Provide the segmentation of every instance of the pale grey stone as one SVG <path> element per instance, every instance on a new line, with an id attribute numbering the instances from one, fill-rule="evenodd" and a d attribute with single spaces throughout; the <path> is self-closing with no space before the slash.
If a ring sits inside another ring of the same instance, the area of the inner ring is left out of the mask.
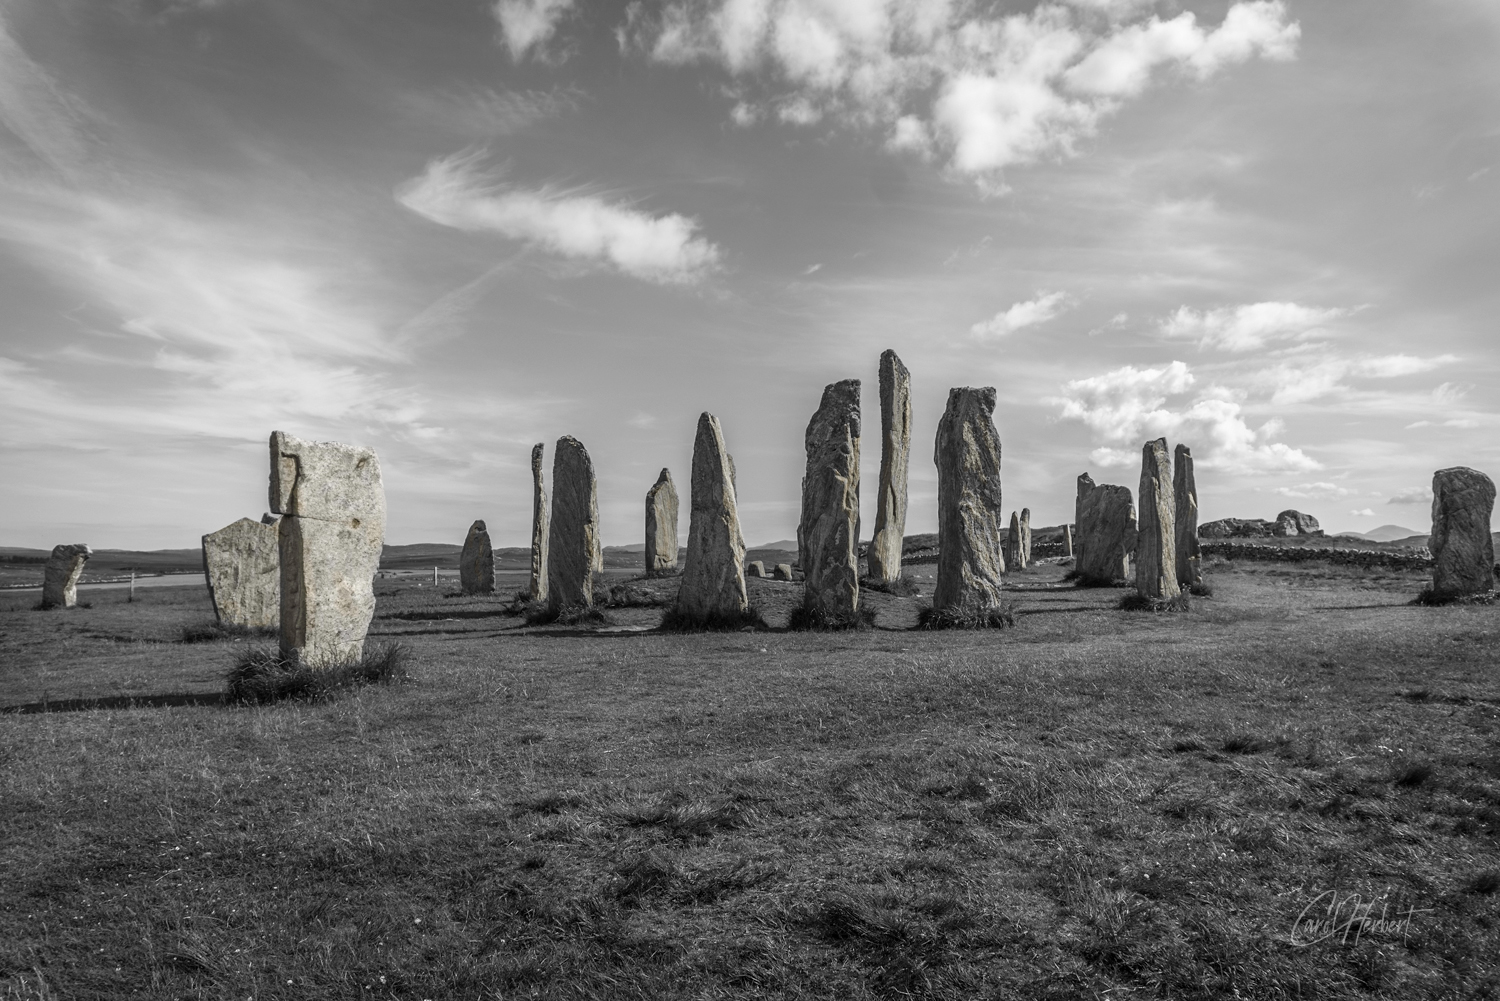
<path id="1" fill-rule="evenodd" d="M 668 469 L 663 467 L 656 482 L 646 495 L 645 508 L 645 548 L 644 553 L 645 569 L 648 574 L 672 572 L 678 566 L 678 525 L 679 503 L 678 495 Z"/>
<path id="2" fill-rule="evenodd" d="M 908 500 L 908 474 L 911 434 L 910 373 L 893 350 L 887 350 L 881 354 L 879 370 L 882 443 L 876 516 L 872 539 L 867 552 L 869 577 L 891 584 L 900 578 L 903 542 Z"/>
<path id="3" fill-rule="evenodd" d="M 1434 559 L 1432 592 L 1443 597 L 1479 594 L 1494 590 L 1494 554 L 1490 523 L 1497 489 L 1487 474 L 1465 467 L 1454 467 L 1435 471 L 1433 478 L 1432 527 L 1428 545 Z"/>
<path id="4" fill-rule="evenodd" d="M 66 608 L 75 607 L 77 602 L 76 591 L 77 583 L 92 552 L 86 544 L 61 544 L 54 547 L 44 568 L 42 607 L 47 608 L 59 607 Z"/>
<path id="5" fill-rule="evenodd" d="M 934 457 L 938 472 L 938 564 L 933 599 L 933 609 L 966 616 L 978 614 L 1000 606 L 1005 563 L 1001 551 L 1001 445 L 992 417 L 996 396 L 995 388 L 952 388 L 936 434 Z"/>
<path id="6" fill-rule="evenodd" d="M 718 419 L 706 411 L 700 417 L 695 438 L 690 487 L 690 523 L 686 562 L 677 599 L 676 611 L 684 619 L 707 623 L 714 620 L 733 619 L 749 610 L 744 574 L 745 545 L 739 523 L 732 465 Z"/>
<path id="7" fill-rule="evenodd" d="M 1148 599 L 1163 600 L 1175 598 L 1180 594 L 1175 539 L 1175 506 L 1170 455 L 1165 437 L 1145 442 L 1138 495 L 1139 507 L 1137 544 L 1135 550 L 1137 592 Z"/>
<path id="8" fill-rule="evenodd" d="M 858 549 L 861 421 L 859 380 L 845 380 L 826 386 L 819 407 L 809 422 L 805 435 L 806 471 L 802 484 L 802 501 L 799 535 L 804 583 L 803 603 L 816 622 L 829 624 L 854 621 L 859 605 Z"/>
<path id="9" fill-rule="evenodd" d="M 548 518 L 548 500 L 545 485 L 543 461 L 544 457 L 544 443 L 538 443 L 532 447 L 531 464 L 533 483 L 533 515 L 529 588 L 529 596 L 533 602 L 546 602 L 548 597 L 547 580 L 548 540 L 549 533 Z"/>
<path id="10" fill-rule="evenodd" d="M 218 621 L 224 625 L 253 629 L 278 628 L 280 612 L 280 571 L 278 519 L 255 521 L 243 518 L 201 539 L 206 582 Z"/>
<path id="11" fill-rule="evenodd" d="M 1021 542 L 1021 534 L 1019 513 L 1013 510 L 1002 548 L 1005 564 L 1008 571 L 1014 572 L 1025 568 L 1020 548 Z"/>
<path id="12" fill-rule="evenodd" d="M 1071 557 L 1074 555 L 1073 532 L 1073 528 L 1072 524 L 1064 524 L 1062 527 L 1062 540 L 1064 556 Z"/>
<path id="13" fill-rule="evenodd" d="M 1032 563 L 1032 534 L 1030 518 L 1031 514 L 1029 508 L 1023 508 L 1020 514 L 1020 541 L 1019 554 L 1022 570 Z"/>
<path id="14" fill-rule="evenodd" d="M 270 496 L 272 510 L 283 516 L 278 526 L 280 574 L 280 637 L 282 653 L 316 669 L 358 660 L 375 607 L 373 584 L 382 552 L 386 507 L 379 461 L 373 450 L 339 443 L 305 441 L 283 432 L 273 432 L 270 439 L 271 461 Z"/>
<path id="15" fill-rule="evenodd" d="M 745 566 L 746 577 L 765 578 L 767 575 L 765 570 L 764 561 L 748 561 Z"/>
<path id="16" fill-rule="evenodd" d="M 554 609 L 593 605 L 593 577 L 602 567 L 602 547 L 599 531 L 596 477 L 591 459 L 583 445 L 572 436 L 562 436 L 555 445 L 552 472 L 552 499 L 547 552 L 547 591 L 549 608 Z"/>
<path id="17" fill-rule="evenodd" d="M 460 579 L 462 591 L 466 594 L 489 594 L 495 591 L 494 560 L 492 544 L 484 520 L 475 520 L 468 533 L 460 557 Z"/>
<path id="18" fill-rule="evenodd" d="M 1323 535 L 1318 520 L 1311 515 L 1290 509 L 1278 514 L 1271 528 L 1271 535 L 1279 537 L 1314 535 Z"/>
<path id="19" fill-rule="evenodd" d="M 1198 535 L 1198 507 L 1193 460 L 1190 449 L 1186 444 L 1178 444 L 1174 453 L 1174 508 L 1176 533 L 1175 544 L 1179 585 L 1184 588 L 1201 583 L 1201 559 Z"/>
<path id="20" fill-rule="evenodd" d="M 775 565 L 773 573 L 774 579 L 781 581 L 793 581 L 793 572 L 790 564 L 780 563 Z"/>
<path id="21" fill-rule="evenodd" d="M 1088 584 L 1105 584 L 1132 579 L 1132 556 L 1136 548 L 1137 534 L 1136 514 L 1131 492 L 1127 487 L 1116 485 L 1095 485 L 1086 473 L 1078 478 L 1078 496 L 1076 502 L 1076 532 L 1074 538 L 1075 572 L 1081 581 Z"/>

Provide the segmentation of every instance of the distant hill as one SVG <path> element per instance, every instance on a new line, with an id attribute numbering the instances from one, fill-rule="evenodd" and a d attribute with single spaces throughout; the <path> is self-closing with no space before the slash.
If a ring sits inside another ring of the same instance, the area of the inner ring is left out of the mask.
<path id="1" fill-rule="evenodd" d="M 1385 524 L 1367 532 L 1356 532 L 1352 531 L 1336 533 L 1340 536 L 1353 537 L 1381 543 L 1397 541 L 1419 536 L 1425 537 L 1426 533 L 1421 532 L 1393 524 Z"/>
<path id="2" fill-rule="evenodd" d="M 792 540 L 779 540 L 769 543 L 748 548 L 760 550 L 777 550 L 789 552 L 796 552 L 798 547 L 796 541 Z"/>

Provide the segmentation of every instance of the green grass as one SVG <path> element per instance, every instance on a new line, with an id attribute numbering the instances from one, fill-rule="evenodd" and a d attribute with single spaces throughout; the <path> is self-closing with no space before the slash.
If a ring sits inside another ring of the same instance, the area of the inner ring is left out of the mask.
<path id="1" fill-rule="evenodd" d="M 1214 572 L 1215 599 L 1186 616 L 1144 616 L 1113 610 L 1114 593 L 1060 587 L 1053 570 L 1014 594 L 1014 629 L 910 632 L 917 604 L 889 598 L 870 631 L 782 632 L 799 589 L 755 581 L 755 599 L 774 628 L 748 633 L 583 635 L 504 616 L 499 596 L 451 597 L 381 581 L 372 641 L 407 644 L 409 684 L 353 689 L 339 699 L 262 705 L 100 709 L 0 717 L 0 996 L 90 998 L 844 997 L 1479 998 L 1500 990 L 1500 612 L 1488 606 L 1413 607 L 1421 576 L 1247 564 Z M 15 596 L 0 596 L 0 685 L 10 701 L 219 689 L 240 644 L 180 644 L 181 629 L 207 614 L 206 597 L 156 594 L 133 605 L 101 597 L 82 614 L 32 616 Z M 1289 939 L 1299 913 L 1327 890 L 1417 910 L 1407 931 L 1297 947 Z M 620 623 L 653 626 L 658 611 L 625 608 Z"/>
<path id="2" fill-rule="evenodd" d="M 404 644 L 388 643 L 367 643 L 361 656 L 351 662 L 310 668 L 294 656 L 285 656 L 274 648 L 252 648 L 241 651 L 226 675 L 228 701 L 238 703 L 267 703 L 291 699 L 315 700 L 327 698 L 359 686 L 375 684 L 391 684 L 408 680 L 405 665 L 409 655 Z"/>

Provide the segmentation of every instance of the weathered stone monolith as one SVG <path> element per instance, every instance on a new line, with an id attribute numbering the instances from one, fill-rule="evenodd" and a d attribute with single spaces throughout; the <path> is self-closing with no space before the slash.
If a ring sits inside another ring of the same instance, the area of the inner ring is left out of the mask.
<path id="1" fill-rule="evenodd" d="M 602 547 L 599 532 L 596 477 L 591 459 L 583 445 L 571 436 L 562 436 L 555 445 L 552 472 L 552 498 L 547 549 L 547 583 L 548 607 L 553 610 L 593 606 L 593 576 L 602 566 Z"/>
<path id="2" fill-rule="evenodd" d="M 1185 589 L 1202 582 L 1201 561 L 1198 534 L 1198 506 L 1193 461 L 1190 449 L 1185 443 L 1175 447 L 1173 476 L 1175 525 L 1176 531 L 1175 541 L 1178 579 L 1181 587 Z"/>
<path id="3" fill-rule="evenodd" d="M 272 511 L 283 516 L 277 526 L 280 569 L 280 645 L 283 654 L 313 668 L 334 666 L 358 660 L 375 607 L 373 583 L 382 552 L 386 510 L 381 469 L 374 450 L 338 443 L 305 441 L 279 431 L 270 436 L 270 498 Z"/>
<path id="4" fill-rule="evenodd" d="M 545 485 L 543 462 L 544 456 L 544 443 L 538 443 L 532 447 L 531 464 L 533 483 L 533 518 L 530 560 L 529 596 L 532 601 L 539 603 L 546 602 L 548 596 L 547 581 L 548 542 L 549 536 L 548 513 L 548 500 Z"/>
<path id="5" fill-rule="evenodd" d="M 1316 517 L 1295 510 L 1289 509 L 1278 514 L 1271 526 L 1271 535 L 1280 537 L 1301 536 L 1321 536 L 1323 533 Z"/>
<path id="6" fill-rule="evenodd" d="M 69 608 L 77 606 L 76 585 L 92 552 L 86 544 L 61 544 L 54 547 L 44 568 L 42 608 Z"/>
<path id="7" fill-rule="evenodd" d="M 1128 581 L 1132 578 L 1132 558 L 1137 542 L 1136 513 L 1129 488 L 1117 485 L 1095 485 L 1086 473 L 1078 480 L 1077 521 L 1074 542 L 1076 574 L 1081 584 L 1099 586 Z"/>
<path id="8" fill-rule="evenodd" d="M 706 411 L 700 417 L 695 438 L 690 486 L 690 523 L 686 562 L 677 599 L 676 616 L 684 624 L 714 625 L 738 620 L 749 610 L 744 574 L 745 545 L 739 524 L 732 466 L 718 419 Z"/>
<path id="9" fill-rule="evenodd" d="M 1021 551 L 1021 533 L 1019 513 L 1013 510 L 1002 549 L 1006 568 L 1010 572 L 1015 572 L 1025 568 Z"/>
<path id="10" fill-rule="evenodd" d="M 244 518 L 201 538 L 206 582 L 218 621 L 223 625 L 251 629 L 269 629 L 278 627 L 280 612 L 280 566 L 277 519 L 257 521 Z"/>
<path id="11" fill-rule="evenodd" d="M 793 581 L 793 572 L 790 564 L 783 563 L 779 563 L 775 565 L 773 572 L 774 579 L 780 581 Z"/>
<path id="12" fill-rule="evenodd" d="M 493 548 L 484 520 L 475 520 L 468 533 L 460 557 L 460 578 L 462 591 L 466 594 L 489 594 L 495 591 Z"/>
<path id="13" fill-rule="evenodd" d="M 882 431 L 882 446 L 876 516 L 873 535 L 867 553 L 869 577 L 885 583 L 893 583 L 900 578 L 903 541 L 907 507 L 911 426 L 910 373 L 893 350 L 886 350 L 880 357 L 879 379 Z"/>
<path id="14" fill-rule="evenodd" d="M 1432 591 L 1435 598 L 1446 599 L 1484 593 L 1494 589 L 1494 555 L 1491 531 L 1491 520 L 1496 494 L 1494 483 L 1486 474 L 1466 467 L 1454 467 L 1435 471 L 1433 478 L 1432 527 L 1428 545 L 1434 559 Z"/>
<path id="15" fill-rule="evenodd" d="M 807 426 L 805 438 L 806 470 L 802 485 L 802 502 L 799 535 L 804 583 L 803 606 L 814 625 L 846 625 L 855 623 L 859 608 L 858 561 L 860 457 L 860 380 L 844 380 L 825 387 L 820 405 Z"/>
<path id="16" fill-rule="evenodd" d="M 1062 525 L 1062 537 L 1063 553 L 1065 557 L 1071 557 L 1074 555 L 1073 534 L 1073 527 L 1070 523 Z"/>
<path id="17" fill-rule="evenodd" d="M 767 577 L 764 562 L 759 560 L 747 562 L 745 566 L 747 577 L 762 578 Z"/>
<path id="18" fill-rule="evenodd" d="M 1000 606 L 1005 561 L 1001 553 L 1001 445 L 992 417 L 997 394 L 993 387 L 975 388 L 952 388 L 936 434 L 934 458 L 938 471 L 938 566 L 933 598 L 933 611 L 964 619 L 977 618 Z"/>
<path id="19" fill-rule="evenodd" d="M 1023 508 L 1020 514 L 1020 545 L 1019 554 L 1023 570 L 1032 563 L 1032 534 L 1029 508 Z"/>
<path id="20" fill-rule="evenodd" d="M 1145 442 L 1138 495 L 1139 505 L 1138 534 L 1135 552 L 1137 592 L 1143 597 L 1155 601 L 1167 601 L 1180 596 L 1175 540 L 1175 508 L 1171 462 L 1166 439 L 1161 438 Z"/>
<path id="21" fill-rule="evenodd" d="M 679 502 L 675 486 L 668 469 L 663 467 L 656 482 L 647 493 L 645 503 L 645 540 L 644 561 L 647 574 L 671 573 L 676 570 L 678 563 L 678 524 Z"/>

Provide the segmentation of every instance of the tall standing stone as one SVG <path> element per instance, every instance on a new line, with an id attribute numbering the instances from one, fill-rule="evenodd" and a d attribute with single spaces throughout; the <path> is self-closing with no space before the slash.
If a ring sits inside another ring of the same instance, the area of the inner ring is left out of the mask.
<path id="1" fill-rule="evenodd" d="M 1003 553 L 1006 568 L 1013 573 L 1024 568 L 1021 546 L 1021 525 L 1018 512 L 1013 510 L 1003 547 Z"/>
<path id="2" fill-rule="evenodd" d="M 54 547 L 44 568 L 42 608 L 60 607 L 69 608 L 77 606 L 76 585 L 92 552 L 86 544 L 61 544 Z"/>
<path id="3" fill-rule="evenodd" d="M 997 394 L 993 387 L 951 389 L 936 435 L 934 458 L 938 472 L 938 522 L 939 554 L 932 608 L 963 617 L 977 616 L 1001 604 L 1001 576 L 1006 569 L 1000 546 L 1001 520 L 1001 445 L 992 417 Z"/>
<path id="4" fill-rule="evenodd" d="M 1454 467 L 1436 471 L 1433 478 L 1432 527 L 1428 545 L 1434 559 L 1433 596 L 1448 598 L 1489 592 L 1495 588 L 1493 544 L 1490 525 L 1496 493 L 1495 485 L 1486 474 L 1466 467 Z"/>
<path id="5" fill-rule="evenodd" d="M 1189 447 L 1183 443 L 1175 447 L 1173 481 L 1174 488 L 1175 540 L 1178 580 L 1181 587 L 1186 588 L 1201 583 L 1201 560 L 1198 536 L 1198 504 L 1192 455 Z"/>
<path id="6" fill-rule="evenodd" d="M 1071 557 L 1074 555 L 1073 532 L 1073 526 L 1065 523 L 1062 527 L 1062 537 L 1063 553 L 1065 557 Z"/>
<path id="7" fill-rule="evenodd" d="M 861 418 L 860 414 L 860 380 L 845 380 L 826 386 L 819 407 L 808 424 L 805 437 L 806 471 L 802 484 L 802 502 L 799 532 L 802 548 L 802 565 L 805 575 L 803 605 L 816 625 L 854 624 L 859 606 L 858 559 Z"/>
<path id="8" fill-rule="evenodd" d="M 583 445 L 571 436 L 562 436 L 555 445 L 552 473 L 553 492 L 547 550 L 547 581 L 548 607 L 554 610 L 593 605 L 593 575 L 602 567 L 602 547 L 599 532 L 596 477 L 591 459 Z"/>
<path id="9" fill-rule="evenodd" d="M 1075 575 L 1080 576 L 1084 565 L 1083 543 L 1085 536 L 1085 523 L 1084 518 L 1086 499 L 1096 486 L 1089 474 L 1085 472 L 1078 476 L 1076 490 L 1074 528 L 1072 539 L 1073 553 L 1075 557 Z"/>
<path id="10" fill-rule="evenodd" d="M 460 578 L 462 591 L 466 594 L 491 594 L 495 589 L 493 548 L 484 520 L 475 520 L 468 533 L 460 557 Z"/>
<path id="11" fill-rule="evenodd" d="M 690 523 L 686 562 L 677 598 L 676 613 L 683 621 L 707 624 L 735 620 L 749 610 L 744 574 L 745 545 L 738 518 L 733 470 L 718 419 L 707 411 L 700 416 L 695 439 L 690 485 Z"/>
<path id="12" fill-rule="evenodd" d="M 270 436 L 270 498 L 272 511 L 283 516 L 278 526 L 280 572 L 280 643 L 283 654 L 316 669 L 358 660 L 375 607 L 373 583 L 382 552 L 386 507 L 379 461 L 373 450 L 339 443 L 305 441 L 279 431 Z"/>
<path id="13" fill-rule="evenodd" d="M 1021 568 L 1024 569 L 1032 563 L 1032 534 L 1029 508 L 1023 508 L 1020 514 L 1020 545 L 1019 554 L 1021 562 Z"/>
<path id="14" fill-rule="evenodd" d="M 1089 585 L 1107 585 L 1130 579 L 1132 572 L 1132 556 L 1136 550 L 1138 532 L 1132 494 L 1128 487 L 1105 484 L 1096 486 L 1087 474 L 1079 476 L 1076 506 L 1076 533 L 1074 538 L 1075 572 L 1082 583 Z"/>
<path id="15" fill-rule="evenodd" d="M 206 582 L 218 621 L 223 625 L 252 629 L 270 629 L 279 626 L 280 606 L 280 564 L 277 520 L 259 521 L 243 518 L 217 531 L 203 536 L 201 541 Z"/>
<path id="16" fill-rule="evenodd" d="M 645 540 L 644 561 L 647 574 L 666 573 L 675 570 L 678 564 L 678 526 L 679 500 L 669 469 L 663 468 L 656 483 L 648 491 L 645 501 Z"/>
<path id="17" fill-rule="evenodd" d="M 548 522 L 548 502 L 543 471 L 544 443 L 538 443 L 532 447 L 531 464 L 533 483 L 533 515 L 529 588 L 530 600 L 539 603 L 548 601 L 547 572 L 549 527 Z"/>
<path id="18" fill-rule="evenodd" d="M 911 431 L 910 373 L 893 350 L 886 350 L 880 357 L 879 383 L 882 429 L 882 446 L 876 516 L 872 538 L 867 555 L 869 576 L 879 581 L 891 584 L 900 578 L 902 553 L 908 496 L 908 473 Z"/>
<path id="19" fill-rule="evenodd" d="M 1145 442 L 1138 495 L 1139 507 L 1138 532 L 1136 551 L 1136 584 L 1138 593 L 1145 598 L 1156 600 L 1169 600 L 1180 595 L 1176 549 L 1175 507 L 1171 463 L 1166 438 Z"/>

